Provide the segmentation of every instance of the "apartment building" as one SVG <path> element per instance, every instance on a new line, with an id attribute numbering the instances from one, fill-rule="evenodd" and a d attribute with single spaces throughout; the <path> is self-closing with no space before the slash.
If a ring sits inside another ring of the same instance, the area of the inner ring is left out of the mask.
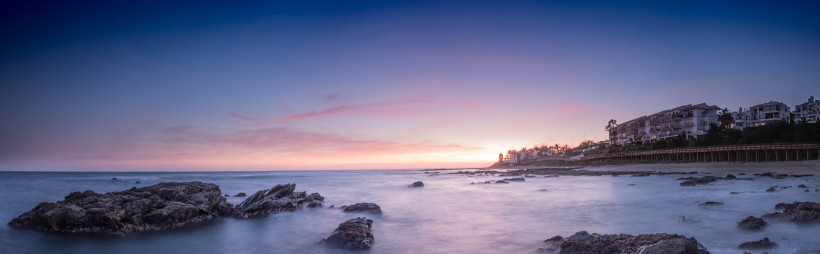
<path id="1" fill-rule="evenodd" d="M 677 137 L 682 135 L 688 138 L 695 138 L 705 134 L 709 129 L 711 124 L 717 124 L 717 111 L 721 109 L 716 106 L 702 103 L 694 105 L 686 105 L 658 112 L 651 115 L 638 117 L 618 125 L 614 128 L 610 129 L 610 145 L 622 145 L 639 142 L 644 143 L 652 143 L 661 140 Z"/>
<path id="2" fill-rule="evenodd" d="M 820 118 L 820 100 L 815 100 L 813 96 L 809 96 L 808 102 L 801 104 L 796 105 L 794 109 L 794 118 L 795 122 L 800 122 L 804 121 L 807 123 L 816 123 Z"/>

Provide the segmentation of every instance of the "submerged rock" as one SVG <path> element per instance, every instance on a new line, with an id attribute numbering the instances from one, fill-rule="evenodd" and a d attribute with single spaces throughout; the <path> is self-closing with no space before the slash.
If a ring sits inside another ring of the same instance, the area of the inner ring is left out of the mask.
<path id="1" fill-rule="evenodd" d="M 649 254 L 707 254 L 710 252 L 693 237 L 688 238 L 684 236 L 675 234 L 643 234 L 639 235 L 617 234 L 590 234 L 585 231 L 580 231 L 563 240 L 560 246 L 560 253 L 565 254 L 581 253 L 592 254 L 628 253 Z"/>
<path id="2" fill-rule="evenodd" d="M 357 203 L 355 204 L 346 206 L 342 206 L 344 212 L 367 212 L 378 213 L 382 213 L 380 206 L 374 203 Z"/>
<path id="3" fill-rule="evenodd" d="M 364 217 L 359 217 L 357 218 L 348 220 L 340 224 L 337 229 L 332 232 L 331 236 L 322 240 L 322 243 L 332 247 L 355 250 L 367 249 L 371 248 L 375 241 L 374 237 L 371 230 L 373 221 Z"/>
<path id="4" fill-rule="evenodd" d="M 496 184 L 507 184 L 510 182 L 503 180 L 499 180 L 494 183 Z"/>
<path id="5" fill-rule="evenodd" d="M 122 234 L 136 232 L 165 230 L 212 220 L 220 216 L 230 214 L 233 208 L 226 201 L 217 185 L 209 183 L 195 182 L 167 182 L 140 188 L 132 188 L 125 191 L 100 194 L 90 190 L 82 192 L 74 192 L 66 196 L 64 200 L 53 203 L 41 203 L 31 210 L 12 220 L 9 224 L 15 227 L 33 229 L 48 232 Z"/>
<path id="6" fill-rule="evenodd" d="M 422 181 L 417 181 L 409 185 L 409 187 L 424 187 L 424 185 Z"/>
<path id="7" fill-rule="evenodd" d="M 766 192 L 775 192 L 776 188 L 775 190 L 775 187 L 768 187 L 770 188 L 766 189 Z"/>
<path id="8" fill-rule="evenodd" d="M 243 192 L 240 192 L 233 197 L 246 197 L 247 195 L 247 194 Z"/>
<path id="9" fill-rule="evenodd" d="M 525 178 L 517 177 L 519 178 L 506 178 L 502 180 L 505 181 L 510 182 L 513 181 L 518 181 L 522 182 L 525 181 Z"/>
<path id="10" fill-rule="evenodd" d="M 270 189 L 258 191 L 244 200 L 241 204 L 234 206 L 234 217 L 245 218 L 258 216 L 285 211 L 293 211 L 307 203 L 321 202 L 325 199 L 319 193 L 306 194 L 306 192 L 294 192 L 295 188 L 295 184 L 290 183 L 288 184 L 278 184 Z"/>
<path id="11" fill-rule="evenodd" d="M 699 178 L 697 177 L 693 177 L 679 178 L 676 180 L 682 180 L 684 181 L 680 183 L 680 186 L 693 186 L 706 184 L 717 181 L 718 180 L 723 178 L 720 177 L 708 176 L 704 176 Z"/>
<path id="12" fill-rule="evenodd" d="M 697 206 L 705 207 L 721 205 L 725 205 L 724 204 L 723 202 L 711 201 L 707 201 L 702 203 L 701 203 Z"/>
<path id="13" fill-rule="evenodd" d="M 739 245 L 738 248 L 747 249 L 765 249 L 772 248 L 777 246 L 777 243 L 769 240 L 768 238 L 764 238 L 764 239 L 756 241 L 751 241 L 745 242 Z"/>
<path id="14" fill-rule="evenodd" d="M 798 188 L 806 188 L 808 187 L 804 184 L 800 184 L 799 186 L 798 184 Z"/>
<path id="15" fill-rule="evenodd" d="M 760 230 L 768 224 L 761 218 L 759 218 L 752 216 L 748 216 L 742 220 L 738 222 L 737 221 L 737 225 L 740 229 L 753 231 L 756 230 Z"/>

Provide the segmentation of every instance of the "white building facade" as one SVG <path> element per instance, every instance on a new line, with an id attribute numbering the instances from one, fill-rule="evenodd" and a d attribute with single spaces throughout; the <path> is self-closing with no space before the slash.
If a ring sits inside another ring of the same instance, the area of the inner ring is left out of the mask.
<path id="1" fill-rule="evenodd" d="M 750 107 L 747 109 L 740 108 L 739 111 L 732 113 L 735 120 L 732 127 L 739 130 L 750 127 L 754 127 L 761 126 L 772 123 L 784 121 L 788 122 L 791 118 L 791 112 L 786 104 L 775 101 L 772 101 L 760 104 Z"/>
<path id="2" fill-rule="evenodd" d="M 807 123 L 815 123 L 820 119 L 820 115 L 818 111 L 820 110 L 820 100 L 815 100 L 813 96 L 811 96 L 806 103 L 796 105 L 794 109 L 794 118 L 795 122 L 800 122 L 804 121 Z"/>
<path id="3" fill-rule="evenodd" d="M 702 103 L 695 105 L 686 105 L 663 111 L 650 115 L 637 118 L 618 125 L 610 130 L 610 145 L 623 145 L 640 142 L 643 143 L 653 143 L 660 140 L 664 140 L 684 135 L 687 139 L 696 137 L 706 134 L 712 124 L 717 124 L 717 111 L 721 109 L 716 106 Z"/>

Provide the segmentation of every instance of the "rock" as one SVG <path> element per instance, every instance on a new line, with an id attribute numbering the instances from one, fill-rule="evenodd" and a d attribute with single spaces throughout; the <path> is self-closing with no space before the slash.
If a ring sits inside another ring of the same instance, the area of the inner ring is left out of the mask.
<path id="1" fill-rule="evenodd" d="M 363 212 L 382 213 L 380 206 L 374 203 L 357 203 L 355 204 L 346 206 L 342 206 L 344 212 Z"/>
<path id="2" fill-rule="evenodd" d="M 710 252 L 693 238 L 686 238 L 685 236 L 674 234 L 643 234 L 634 236 L 625 234 L 590 234 L 585 231 L 580 231 L 565 239 L 561 244 L 559 253 L 566 254 L 574 253 L 597 254 L 624 253 L 657 254 L 663 253 L 668 254 L 706 254 Z"/>
<path id="3" fill-rule="evenodd" d="M 759 218 L 752 216 L 748 216 L 742 220 L 738 222 L 737 221 L 737 225 L 740 229 L 753 231 L 756 230 L 760 230 L 768 224 L 761 218 Z"/>
<path id="4" fill-rule="evenodd" d="M 231 197 L 227 194 L 222 195 L 225 197 Z"/>
<path id="5" fill-rule="evenodd" d="M 321 241 L 326 245 L 338 248 L 354 250 L 359 250 L 371 248 L 375 240 L 371 230 L 373 221 L 364 217 L 360 217 L 348 220 L 340 224 L 337 229 L 333 231 L 331 235 L 327 238 Z"/>
<path id="6" fill-rule="evenodd" d="M 285 211 L 293 211 L 307 203 L 318 202 L 322 202 L 325 198 L 316 192 L 309 195 L 304 192 L 294 192 L 296 184 L 288 183 L 290 184 L 278 184 L 270 189 L 258 191 L 244 200 L 243 202 L 235 206 L 233 216 L 240 218 L 244 218 L 260 216 Z"/>
<path id="7" fill-rule="evenodd" d="M 509 182 L 503 180 L 499 180 L 494 183 L 498 184 L 508 184 Z"/>
<path id="8" fill-rule="evenodd" d="M 697 177 L 693 177 L 679 178 L 676 180 L 685 180 L 679 184 L 681 185 L 679 186 L 693 186 L 706 184 L 717 181 L 718 180 L 723 178 L 711 176 L 704 176 L 699 178 Z"/>
<path id="9" fill-rule="evenodd" d="M 538 191 L 542 192 L 546 192 L 549 190 L 545 189 L 540 189 Z"/>
<path id="10" fill-rule="evenodd" d="M 637 184 L 628 184 L 628 186 L 635 186 Z"/>
<path id="11" fill-rule="evenodd" d="M 699 244 L 695 238 L 685 238 L 681 237 L 681 238 L 666 239 L 650 245 L 645 245 L 638 248 L 638 254 L 662 254 L 677 253 L 681 254 L 698 253 L 709 253 L 703 246 Z"/>
<path id="12" fill-rule="evenodd" d="M 323 204 L 321 202 L 315 201 L 310 202 L 306 207 L 309 208 L 316 208 L 323 207 Z"/>
<path id="13" fill-rule="evenodd" d="M 746 173 L 740 173 L 737 175 L 746 175 Z"/>
<path id="14" fill-rule="evenodd" d="M 798 184 L 798 188 L 806 188 L 808 187 L 804 184 L 800 184 L 799 186 Z"/>
<path id="15" fill-rule="evenodd" d="M 694 219 L 690 218 L 685 216 L 677 216 L 676 219 L 678 222 L 690 224 L 693 223 L 699 223 L 703 221 L 696 219 Z"/>
<path id="16" fill-rule="evenodd" d="M 799 224 L 804 224 L 815 223 L 820 222 L 820 202 L 795 202 L 791 203 L 780 203 L 775 206 L 776 209 L 783 209 L 782 216 L 789 221 L 798 223 Z"/>
<path id="17" fill-rule="evenodd" d="M 119 179 L 115 177 L 112 177 L 111 180 L 114 181 L 118 181 Z"/>
<path id="18" fill-rule="evenodd" d="M 222 196 L 219 186 L 210 183 L 192 182 L 163 182 L 155 185 L 123 191 L 100 194 L 90 190 L 82 192 L 74 192 L 66 196 L 64 200 L 53 203 L 41 203 L 31 210 L 12 220 L 9 224 L 15 227 L 33 229 L 48 232 L 73 233 L 97 233 L 121 235 L 134 232 L 166 230 L 208 221 L 231 213 L 232 208 Z"/>
<path id="19" fill-rule="evenodd" d="M 731 174 L 728 174 L 723 178 L 731 180 L 732 179 L 736 179 L 737 177 Z"/>
<path id="20" fill-rule="evenodd" d="M 724 205 L 724 203 L 723 202 L 711 201 L 705 201 L 707 202 L 700 203 L 698 206 L 704 207 L 720 205 Z"/>
<path id="21" fill-rule="evenodd" d="M 141 184 L 141 181 L 135 181 L 135 184 Z"/>
<path id="22" fill-rule="evenodd" d="M 538 252 L 554 252 L 560 249 L 561 243 L 562 245 L 564 238 L 559 235 L 548 239 L 543 242 L 547 245 L 546 246 L 541 248 L 537 249 Z"/>
<path id="23" fill-rule="evenodd" d="M 741 194 L 738 192 L 729 192 L 729 194 L 736 195 L 737 194 Z"/>
<path id="24" fill-rule="evenodd" d="M 768 238 L 764 238 L 764 239 L 756 241 L 751 241 L 745 242 L 739 245 L 738 248 L 745 249 L 765 249 L 772 248 L 777 246 L 777 243 L 769 240 Z"/>
<path id="25" fill-rule="evenodd" d="M 411 187 L 424 187 L 424 185 L 422 181 L 417 181 L 415 182 L 408 186 Z"/>
<path id="26" fill-rule="evenodd" d="M 518 177 L 520 178 L 506 178 L 502 180 L 505 181 L 510 182 L 514 181 L 518 181 L 522 182 L 525 181 L 525 178 Z"/>
<path id="27" fill-rule="evenodd" d="M 768 187 L 770 188 L 766 189 L 766 192 L 774 192 L 776 189 L 773 187 Z"/>
<path id="28" fill-rule="evenodd" d="M 247 195 L 247 194 L 243 192 L 240 192 L 233 197 L 246 197 Z"/>

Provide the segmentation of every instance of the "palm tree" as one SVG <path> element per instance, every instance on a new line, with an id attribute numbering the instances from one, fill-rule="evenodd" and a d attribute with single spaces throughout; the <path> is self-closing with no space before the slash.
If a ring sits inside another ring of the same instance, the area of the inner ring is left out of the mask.
<path id="1" fill-rule="evenodd" d="M 608 122 L 607 127 L 606 125 L 605 130 L 609 131 L 616 127 L 617 127 L 617 121 L 614 119 L 610 119 Z"/>
<path id="2" fill-rule="evenodd" d="M 720 128 L 724 130 L 728 128 L 727 127 L 733 123 L 734 123 L 734 118 L 727 108 L 723 108 L 718 114 L 718 120 L 720 123 Z"/>

